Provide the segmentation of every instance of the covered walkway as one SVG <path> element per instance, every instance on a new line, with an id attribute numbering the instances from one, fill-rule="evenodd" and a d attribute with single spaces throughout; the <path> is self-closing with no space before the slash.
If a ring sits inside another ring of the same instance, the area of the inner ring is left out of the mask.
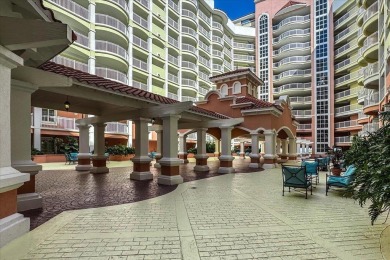
<path id="1" fill-rule="evenodd" d="M 64 259 L 68 258 L 83 259 L 269 259 L 382 259 L 380 248 L 380 234 L 390 223 L 382 224 L 384 217 L 375 225 L 371 227 L 366 208 L 361 208 L 351 199 L 342 198 L 338 192 L 333 192 L 326 198 L 325 191 L 324 175 L 320 176 L 320 183 L 310 197 L 306 201 L 303 194 L 293 191 L 282 198 L 281 189 L 281 169 L 277 168 L 254 173 L 230 174 L 181 184 L 171 193 L 152 199 L 123 205 L 65 212 L 18 239 L 5 246 L 0 252 L 1 259 Z"/>

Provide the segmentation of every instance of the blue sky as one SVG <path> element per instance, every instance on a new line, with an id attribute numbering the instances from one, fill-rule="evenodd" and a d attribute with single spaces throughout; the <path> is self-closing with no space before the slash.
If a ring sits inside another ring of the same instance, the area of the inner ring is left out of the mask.
<path id="1" fill-rule="evenodd" d="M 214 1 L 215 5 L 215 8 L 223 10 L 228 16 L 231 20 L 234 20 L 240 17 L 250 13 L 253 13 L 255 10 L 254 0 L 216 0 Z M 334 8 L 336 9 L 347 0 L 334 0 Z"/>
<path id="2" fill-rule="evenodd" d="M 234 20 L 240 17 L 250 13 L 253 13 L 255 10 L 254 0 L 216 0 L 214 1 L 215 5 L 215 8 L 222 10 L 226 13 L 231 20 Z"/>

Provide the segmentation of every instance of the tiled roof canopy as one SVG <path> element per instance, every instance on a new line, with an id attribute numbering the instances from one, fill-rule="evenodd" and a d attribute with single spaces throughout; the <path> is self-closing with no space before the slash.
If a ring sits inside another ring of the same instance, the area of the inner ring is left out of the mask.
<path id="1" fill-rule="evenodd" d="M 249 96 L 244 96 L 246 97 L 241 97 L 236 99 L 235 103 L 237 104 L 248 103 L 252 103 L 252 105 L 242 108 L 243 110 L 259 108 L 275 107 L 279 109 L 280 109 L 279 107 L 274 104 L 267 101 L 262 100 Z"/>
<path id="2" fill-rule="evenodd" d="M 107 79 L 68 67 L 52 62 L 47 62 L 40 66 L 40 69 L 68 77 L 81 83 L 85 83 L 91 86 L 118 93 L 143 99 L 148 100 L 152 102 L 163 104 L 169 104 L 178 103 L 179 101 L 165 97 L 146 91 L 133 87 L 126 85 L 125 84 Z M 213 117 L 217 119 L 227 119 L 230 117 L 204 109 L 199 107 L 193 106 L 189 110 L 193 112 Z"/>

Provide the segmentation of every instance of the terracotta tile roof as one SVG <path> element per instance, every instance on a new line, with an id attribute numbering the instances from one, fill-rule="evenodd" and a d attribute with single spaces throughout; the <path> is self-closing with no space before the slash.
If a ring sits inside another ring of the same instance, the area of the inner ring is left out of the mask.
<path id="1" fill-rule="evenodd" d="M 210 80 L 215 78 L 227 76 L 232 75 L 234 74 L 243 72 L 250 71 L 250 69 L 248 68 L 242 68 L 244 69 L 239 69 L 232 71 L 227 72 L 225 73 L 219 74 L 209 78 Z"/>
<path id="2" fill-rule="evenodd" d="M 276 107 L 278 108 L 276 105 L 267 101 L 262 100 L 249 96 L 244 96 L 246 97 L 241 97 L 236 99 L 235 103 L 238 104 L 247 103 L 251 103 L 251 105 L 249 105 L 246 107 L 242 108 L 242 110 L 254 109 L 259 108 Z"/>
<path id="3" fill-rule="evenodd" d="M 50 61 L 49 61 L 38 67 L 43 70 L 65 76 L 70 78 L 81 83 L 85 83 L 91 86 L 113 92 L 119 92 L 119 93 L 143 99 L 162 104 L 167 104 L 178 103 L 179 101 L 172 99 L 159 95 L 133 87 L 126 85 L 125 84 L 107 79 L 78 70 L 55 63 Z M 230 117 L 204 109 L 199 107 L 194 106 L 189 109 L 193 112 L 210 116 L 221 119 L 226 119 Z"/>

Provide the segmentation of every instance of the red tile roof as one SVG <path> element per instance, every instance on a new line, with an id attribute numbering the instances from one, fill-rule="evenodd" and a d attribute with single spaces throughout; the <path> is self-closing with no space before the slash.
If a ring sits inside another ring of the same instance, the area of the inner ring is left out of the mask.
<path id="1" fill-rule="evenodd" d="M 241 97 L 236 99 L 235 103 L 238 104 L 247 103 L 251 103 L 251 105 L 249 105 L 246 107 L 242 108 L 242 110 L 252 109 L 261 108 L 273 107 L 277 107 L 276 105 L 267 101 L 262 100 L 249 96 L 244 96 L 246 97 Z"/>
<path id="2" fill-rule="evenodd" d="M 241 68 L 243 69 L 239 69 L 232 71 L 231 71 L 224 73 L 213 76 L 209 78 L 210 80 L 216 78 L 232 75 L 238 73 L 249 71 L 252 71 L 248 68 Z"/>
<path id="3" fill-rule="evenodd" d="M 179 101 L 136 88 L 126 85 L 125 84 L 107 79 L 78 70 L 55 63 L 50 61 L 41 65 L 40 69 L 50 72 L 65 76 L 70 78 L 81 83 L 85 83 L 91 86 L 113 92 L 119 92 L 119 93 L 143 99 L 162 104 L 167 104 L 178 103 Z M 194 106 L 189 109 L 193 112 L 221 119 L 226 119 L 230 117 L 224 115 L 198 107 Z"/>

